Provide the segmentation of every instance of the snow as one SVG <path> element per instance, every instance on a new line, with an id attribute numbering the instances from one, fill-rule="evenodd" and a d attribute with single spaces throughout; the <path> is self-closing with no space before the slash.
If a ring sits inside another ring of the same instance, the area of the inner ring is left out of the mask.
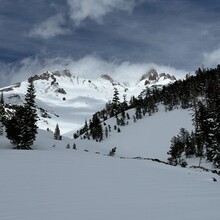
<path id="1" fill-rule="evenodd" d="M 161 110 L 153 116 L 145 118 L 122 128 L 122 133 L 111 133 L 111 137 L 100 143 L 86 140 L 76 140 L 64 137 L 62 141 L 54 140 L 52 132 L 40 130 L 34 145 L 34 150 L 12 150 L 12 146 L 5 137 L 0 137 L 0 174 L 1 178 L 0 185 L 0 220 L 10 219 L 19 220 L 58 220 L 62 219 L 67 220 L 73 219 L 82 220 L 93 219 L 97 220 L 146 219 L 158 220 L 163 219 L 177 220 L 194 219 L 204 220 L 209 219 L 218 220 L 220 212 L 218 207 L 220 202 L 220 177 L 214 174 L 185 168 L 175 167 L 146 160 L 120 159 L 120 156 L 135 156 L 135 155 L 164 158 L 169 147 L 167 143 L 170 139 L 169 135 L 175 135 L 179 130 L 179 126 L 190 127 L 190 112 L 182 110 L 175 110 L 167 113 Z M 117 144 L 116 157 L 106 156 L 111 148 Z M 106 122 L 114 125 L 114 118 Z M 71 148 L 76 142 L 77 150 Z M 65 149 L 69 142 L 71 149 Z M 217 178 L 217 182 L 213 181 L 212 177 Z"/>
<path id="2" fill-rule="evenodd" d="M 105 127 L 110 125 L 112 132 L 109 132 L 109 137 L 104 139 L 102 142 L 90 141 L 79 138 L 73 141 L 79 146 L 88 146 L 88 150 L 91 151 L 100 150 L 96 148 L 98 147 L 101 149 L 111 150 L 113 147 L 117 147 L 117 155 L 123 157 L 136 157 L 138 156 L 152 158 L 157 158 L 161 160 L 167 161 L 168 156 L 167 153 L 169 151 L 171 138 L 179 133 L 180 128 L 185 128 L 190 131 L 193 130 L 191 111 L 188 110 L 176 109 L 170 112 L 165 112 L 161 106 L 160 111 L 156 113 L 151 116 L 146 116 L 134 123 L 133 118 L 135 111 L 132 109 L 128 111 L 130 118 L 128 126 L 120 126 L 121 133 L 119 133 L 114 129 L 114 125 L 116 125 L 116 117 L 106 120 L 105 123 L 106 125 L 103 124 L 103 129 L 105 132 Z M 69 132 L 66 136 L 73 137 L 73 132 Z M 197 163 L 193 165 L 199 165 Z"/>
<path id="3" fill-rule="evenodd" d="M 103 105 L 110 90 L 105 91 L 105 83 L 100 79 L 96 82 L 97 88 L 102 92 L 98 95 L 96 87 L 90 83 L 73 77 L 71 81 L 65 81 L 66 77 L 61 77 L 59 81 L 60 87 L 66 85 L 65 89 L 67 92 L 66 101 L 62 101 L 63 95 L 57 94 L 46 84 L 37 86 L 38 90 L 38 105 L 46 109 L 52 118 L 41 118 L 39 124 L 41 128 L 53 128 L 58 122 L 61 132 L 66 133 L 62 140 L 54 140 L 52 132 L 39 129 L 37 137 L 32 150 L 15 150 L 5 136 L 0 136 L 0 220 L 69 220 L 73 219 L 82 220 L 92 219 L 97 220 L 129 220 L 140 219 L 159 220 L 163 219 L 176 220 L 194 219 L 203 220 L 219 220 L 220 212 L 219 208 L 220 200 L 220 179 L 218 175 L 190 168 L 173 167 L 168 165 L 147 160 L 131 159 L 136 156 L 151 158 L 156 158 L 166 161 L 171 138 L 179 133 L 179 128 L 184 127 L 189 131 L 193 129 L 190 110 L 176 109 L 168 113 L 160 106 L 159 111 L 151 116 L 146 116 L 134 123 L 132 117 L 134 109 L 127 111 L 130 115 L 129 126 L 120 126 L 121 132 L 119 133 L 113 129 L 116 124 L 116 118 L 105 120 L 106 126 L 110 125 L 112 129 L 109 137 L 101 142 L 91 141 L 79 138 L 75 140 L 72 137 L 75 128 L 84 123 L 85 119 Z M 26 89 L 25 81 L 21 86 L 7 93 L 7 97 L 13 94 L 20 94 L 22 99 Z M 115 157 L 108 157 L 108 151 L 117 146 Z M 189 165 L 198 165 L 198 159 L 193 158 L 188 161 Z M 202 165 L 212 167 L 206 161 L 202 161 Z M 72 87 L 76 89 L 74 94 L 70 93 Z M 77 150 L 72 149 L 75 143 Z M 65 148 L 70 143 L 70 149 Z M 87 84 L 86 89 L 81 86 Z M 135 91 L 139 91 L 140 87 Z"/>
<path id="4" fill-rule="evenodd" d="M 114 146 L 118 147 L 120 153 L 126 152 L 126 156 L 138 156 L 156 158 L 163 160 L 167 160 L 167 153 L 169 149 L 170 145 L 170 141 L 173 136 L 178 134 L 181 127 L 188 128 L 186 129 L 192 130 L 192 123 L 190 113 L 186 110 L 175 110 L 171 112 L 167 112 L 161 111 L 160 113 L 156 113 L 151 116 L 147 116 L 141 120 L 137 120 L 137 122 L 132 124 L 132 119 L 130 120 L 131 126 L 120 127 L 121 129 L 121 133 L 113 136 L 106 140 L 105 144 L 109 145 L 110 143 Z"/>
<path id="5" fill-rule="evenodd" d="M 220 178 L 216 176 L 217 182 L 212 181 L 213 174 L 203 173 L 177 167 L 167 166 L 148 161 L 130 160 L 124 160 L 105 156 L 79 152 L 72 150 L 67 150 L 63 151 L 57 150 L 52 151 L 44 150 L 23 151 L 15 150 L 1 150 L 0 159 L 0 173 L 1 177 L 0 186 L 0 219 L 31 220 L 47 220 L 49 219 L 58 220 L 62 219 L 67 220 L 74 219 L 81 220 L 94 219 L 98 220 L 109 219 L 119 220 L 124 219 L 152 219 L 156 220 L 163 219 L 177 220 L 194 219 L 205 220 L 207 219 L 218 220 L 220 212 L 218 207 L 220 200 Z"/>
<path id="6" fill-rule="evenodd" d="M 36 90 L 36 103 L 39 108 L 43 108 L 49 114 L 50 118 L 41 117 L 40 111 L 38 111 L 40 118 L 38 125 L 41 129 L 45 130 L 48 128 L 54 131 L 57 122 L 61 128 L 61 133 L 64 134 L 70 132 L 70 131 L 79 129 L 85 122 L 85 118 L 89 119 L 97 111 L 103 109 L 108 101 L 112 100 L 113 94 L 113 89 L 116 88 L 119 92 L 120 100 L 123 101 L 123 96 L 126 95 L 126 99 L 129 101 L 132 96 L 138 96 L 146 87 L 143 81 L 139 82 L 138 80 L 130 85 L 125 85 L 122 83 L 115 81 L 113 84 L 108 80 L 101 77 L 91 80 L 78 77 L 73 74 L 65 75 L 64 71 L 62 72 L 53 73 L 48 71 L 46 75 L 51 77 L 38 79 L 33 82 Z M 19 86 L 6 87 L 4 93 L 4 98 L 6 103 L 17 104 L 21 104 L 24 100 L 24 96 L 26 93 L 28 82 L 26 81 L 22 81 Z M 148 86 L 162 85 L 170 83 L 171 81 L 167 79 L 161 79 L 157 82 L 153 82 Z M 59 93 L 56 89 L 64 89 L 66 94 Z M 37 76 L 42 78 L 42 75 Z"/>

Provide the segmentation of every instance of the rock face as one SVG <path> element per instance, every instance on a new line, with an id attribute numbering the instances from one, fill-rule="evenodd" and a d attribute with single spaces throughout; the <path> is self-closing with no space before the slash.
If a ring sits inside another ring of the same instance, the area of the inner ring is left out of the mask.
<path id="1" fill-rule="evenodd" d="M 112 79 L 109 75 L 105 74 L 103 74 L 102 73 L 101 78 L 107 80 L 111 82 L 113 86 L 115 85 L 119 85 L 120 83 Z"/>
<path id="2" fill-rule="evenodd" d="M 152 82 L 157 82 L 161 79 L 168 79 L 172 81 L 175 81 L 176 80 L 175 76 L 171 76 L 170 74 L 162 73 L 158 74 L 158 72 L 154 69 L 152 69 L 149 71 L 140 78 L 140 82 L 141 81 L 145 80 L 145 83 L 143 84 L 147 85 L 151 83 Z"/>
<path id="3" fill-rule="evenodd" d="M 54 83 L 53 84 L 56 82 L 56 76 L 58 77 L 65 76 L 70 78 L 71 76 L 72 78 L 72 75 L 69 70 L 62 70 L 64 71 L 60 71 L 50 72 L 48 71 L 39 75 L 35 75 L 29 78 L 29 80 L 37 81 L 38 80 L 49 80 L 51 78 Z"/>

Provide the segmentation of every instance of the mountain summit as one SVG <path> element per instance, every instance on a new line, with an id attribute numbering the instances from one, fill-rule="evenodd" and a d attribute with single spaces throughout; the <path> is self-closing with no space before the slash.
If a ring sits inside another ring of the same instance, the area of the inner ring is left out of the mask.
<path id="1" fill-rule="evenodd" d="M 156 70 L 152 69 L 142 76 L 140 80 L 136 79 L 138 83 L 133 83 L 133 86 L 123 83 L 117 81 L 107 74 L 102 74 L 98 79 L 86 79 L 78 76 L 68 70 L 56 71 L 53 72 L 47 71 L 43 73 L 35 75 L 31 77 L 34 82 L 34 84 L 36 91 L 36 102 L 38 110 L 39 120 L 38 124 L 39 128 L 46 130 L 50 129 L 53 130 L 58 122 L 61 129 L 61 133 L 65 133 L 71 130 L 75 130 L 82 126 L 86 118 L 89 119 L 97 111 L 103 108 L 108 101 L 112 100 L 115 87 L 118 90 L 120 99 L 122 102 L 125 96 L 128 102 L 132 96 L 137 96 L 147 87 L 164 85 L 174 81 L 175 77 L 164 73 L 158 74 Z M 24 99 L 24 95 L 26 92 L 28 80 L 0 89 L 4 94 L 5 102 L 8 103 L 10 109 L 14 105 L 19 105 L 23 103 Z"/>
<path id="2" fill-rule="evenodd" d="M 158 72 L 154 69 L 152 69 L 150 70 L 141 77 L 140 80 L 141 81 L 145 80 L 145 85 L 150 85 L 148 84 L 155 83 L 161 81 L 161 82 L 165 80 L 174 81 L 176 80 L 175 76 L 171 76 L 170 74 L 162 73 L 158 74 Z"/>

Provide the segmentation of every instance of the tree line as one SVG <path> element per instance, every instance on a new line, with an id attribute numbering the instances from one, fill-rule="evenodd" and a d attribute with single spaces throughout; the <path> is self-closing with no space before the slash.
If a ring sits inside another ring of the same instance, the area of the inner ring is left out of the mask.
<path id="1" fill-rule="evenodd" d="M 74 134 L 74 138 L 77 138 L 83 135 L 86 138 L 90 138 L 101 141 L 105 133 L 105 130 L 102 126 L 103 122 L 109 118 L 114 117 L 116 118 L 116 124 L 120 126 L 126 125 L 126 111 L 133 108 L 135 109 L 135 113 L 133 117 L 134 122 L 140 119 L 146 115 L 152 116 L 151 115 L 158 111 L 159 105 L 164 106 L 165 111 L 171 111 L 174 109 L 190 109 L 194 112 L 193 117 L 194 131 L 188 131 L 182 128 L 177 136 L 172 138 L 170 150 L 168 153 L 170 156 L 168 160 L 172 165 L 180 164 L 186 166 L 184 158 L 194 156 L 207 159 L 207 160 L 212 162 L 216 167 L 220 167 L 220 64 L 216 68 L 206 69 L 199 68 L 193 75 L 187 74 L 185 79 L 178 80 L 171 84 L 165 85 L 160 88 L 154 86 L 150 88 L 146 87 L 138 97 L 131 97 L 130 101 L 126 101 L 126 96 L 122 102 L 119 101 L 119 93 L 115 87 L 112 101 L 108 102 L 103 110 L 96 112 L 88 123 L 86 121 L 85 126 Z"/>

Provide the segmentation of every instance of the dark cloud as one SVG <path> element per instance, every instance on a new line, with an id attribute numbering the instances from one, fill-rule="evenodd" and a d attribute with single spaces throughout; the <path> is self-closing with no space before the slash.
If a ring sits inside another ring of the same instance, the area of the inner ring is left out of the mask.
<path id="1" fill-rule="evenodd" d="M 7 63 L 10 67 L 28 58 L 41 57 L 46 60 L 56 57 L 65 59 L 78 60 L 89 55 L 95 55 L 107 61 L 117 60 L 119 62 L 127 61 L 131 63 L 156 63 L 159 65 L 172 66 L 177 69 L 194 70 L 203 64 L 212 66 L 217 64 L 219 59 L 220 41 L 220 4 L 219 0 L 213 0 L 209 1 L 203 0 L 184 0 L 180 1 L 176 0 L 68 0 L 61 1 L 57 0 L 28 0 L 6 1 L 0 0 L 0 27 L 1 31 L 0 38 L 0 61 L 4 67 Z"/>

